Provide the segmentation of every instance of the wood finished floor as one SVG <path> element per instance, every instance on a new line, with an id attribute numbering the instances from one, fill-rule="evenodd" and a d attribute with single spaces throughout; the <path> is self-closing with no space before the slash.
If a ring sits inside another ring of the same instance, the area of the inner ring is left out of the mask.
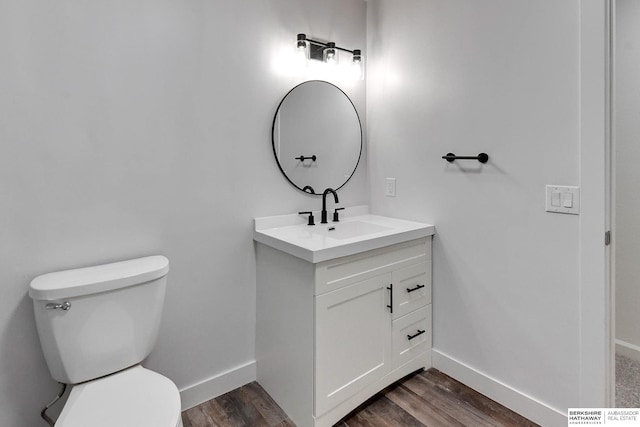
<path id="1" fill-rule="evenodd" d="M 338 423 L 338 427 L 421 427 L 470 426 L 477 427 L 520 426 L 538 426 L 530 421 L 446 375 L 432 368 L 406 377 L 377 394 Z M 230 427 L 248 426 L 253 427 L 296 426 L 263 389 L 259 384 L 253 382 L 186 411 L 182 415 L 184 427 L 207 427 L 211 426 Z"/>

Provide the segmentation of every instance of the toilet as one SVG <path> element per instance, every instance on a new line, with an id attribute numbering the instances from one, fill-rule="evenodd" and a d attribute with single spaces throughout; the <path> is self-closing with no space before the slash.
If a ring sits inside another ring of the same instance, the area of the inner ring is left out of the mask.
<path id="1" fill-rule="evenodd" d="M 58 382 L 73 385 L 66 403 L 56 423 L 55 427 L 182 427 L 180 394 L 176 386 L 170 379 L 139 365 L 153 350 L 157 337 L 163 308 L 169 261 L 163 256 L 150 256 L 142 258 L 103 265 L 45 274 L 34 279 L 29 286 L 29 295 L 33 300 L 36 323 L 42 349 L 51 375 Z"/>

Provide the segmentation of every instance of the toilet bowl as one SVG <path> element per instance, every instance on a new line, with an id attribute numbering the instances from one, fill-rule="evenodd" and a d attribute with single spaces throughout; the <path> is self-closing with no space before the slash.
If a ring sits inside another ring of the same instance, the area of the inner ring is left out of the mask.
<path id="1" fill-rule="evenodd" d="M 41 275 L 30 283 L 29 295 L 33 300 L 37 329 L 44 355 L 53 378 L 62 383 L 74 385 L 56 423 L 55 427 L 182 427 L 180 394 L 176 386 L 170 379 L 139 365 L 151 352 L 157 337 L 164 300 L 169 262 L 164 256 L 153 256 L 133 260 Z"/>
<path id="2" fill-rule="evenodd" d="M 115 374 L 75 386 L 71 391 L 62 412 L 55 425 L 61 427 L 182 427 L 180 399 L 178 391 L 175 385 L 165 377 L 139 365 Z"/>

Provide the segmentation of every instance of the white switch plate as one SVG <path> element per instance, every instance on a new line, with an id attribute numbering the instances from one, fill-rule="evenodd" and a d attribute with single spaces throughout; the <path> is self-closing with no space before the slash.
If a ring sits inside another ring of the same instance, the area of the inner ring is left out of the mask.
<path id="1" fill-rule="evenodd" d="M 546 185 L 546 210 L 547 212 L 579 215 L 580 211 L 580 187 L 575 186 Z M 572 207 L 564 207 L 568 204 Z M 571 203 L 565 203 L 570 200 Z M 559 195 L 559 201 L 558 198 L 558 193 Z"/>
<path id="2" fill-rule="evenodd" d="M 396 195 L 396 179 L 394 178 L 386 178 L 385 193 L 386 196 L 395 197 Z"/>

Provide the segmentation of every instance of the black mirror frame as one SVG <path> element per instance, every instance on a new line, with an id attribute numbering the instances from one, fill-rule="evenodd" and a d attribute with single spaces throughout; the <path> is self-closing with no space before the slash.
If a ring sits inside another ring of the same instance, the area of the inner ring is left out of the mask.
<path id="1" fill-rule="evenodd" d="M 276 150 L 276 146 L 274 132 L 279 110 L 289 94 L 301 85 L 312 82 L 316 82 L 325 83 L 334 87 L 340 91 L 350 102 L 355 112 L 357 118 L 360 131 L 360 148 L 358 158 L 354 167 L 346 181 L 336 188 L 335 191 L 341 189 L 353 176 L 358 166 L 362 156 L 363 144 L 363 136 L 362 123 L 357 110 L 353 102 L 347 94 L 340 88 L 334 84 L 323 80 L 308 80 L 297 85 L 287 92 L 278 105 L 273 119 L 271 136 L 272 142 L 272 147 L 275 159 L 279 169 L 282 174 L 292 186 L 306 194 L 321 196 L 323 193 L 308 192 L 303 188 L 312 188 L 307 185 L 302 188 L 292 181 L 287 175 L 280 164 Z M 325 189 L 313 189 L 317 191 L 322 191 Z"/>

